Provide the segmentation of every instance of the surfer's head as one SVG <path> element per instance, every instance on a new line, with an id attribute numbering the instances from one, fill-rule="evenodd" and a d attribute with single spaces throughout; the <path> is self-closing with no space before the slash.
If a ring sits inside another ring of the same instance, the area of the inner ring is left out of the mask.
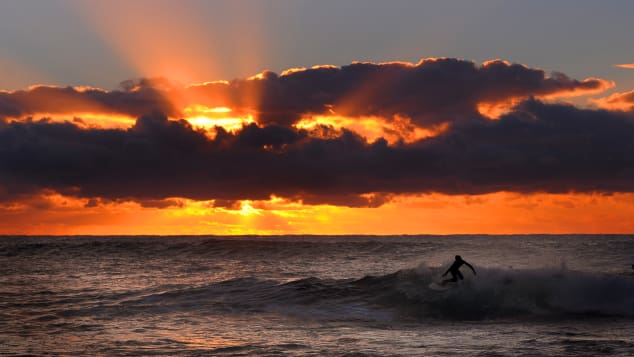
<path id="1" fill-rule="evenodd" d="M 459 261 L 462 260 L 461 256 L 460 255 L 456 255 L 455 258 L 455 260 Z"/>

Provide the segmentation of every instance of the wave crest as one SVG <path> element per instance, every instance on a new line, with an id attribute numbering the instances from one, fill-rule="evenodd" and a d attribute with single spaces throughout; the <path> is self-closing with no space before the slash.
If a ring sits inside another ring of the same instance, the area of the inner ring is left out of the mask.
<path id="1" fill-rule="evenodd" d="M 247 313 L 256 312 L 275 313 L 313 319 L 387 321 L 401 320 L 405 321 L 435 319 L 475 320 L 514 318 L 568 318 L 610 317 L 634 318 L 634 280 L 632 276 L 609 276 L 557 269 L 523 270 L 478 268 L 478 276 L 469 275 L 455 287 L 445 291 L 436 291 L 429 288 L 429 283 L 438 278 L 442 272 L 439 268 L 429 268 L 422 265 L 414 269 L 406 269 L 382 276 L 366 276 L 360 279 L 321 279 L 312 277 L 286 282 L 248 278 L 234 279 L 198 287 L 168 287 L 164 290 L 142 293 L 131 299 L 115 303 L 119 311 L 145 313 L 159 307 L 162 311 L 188 309 L 203 310 L 209 313 Z"/>

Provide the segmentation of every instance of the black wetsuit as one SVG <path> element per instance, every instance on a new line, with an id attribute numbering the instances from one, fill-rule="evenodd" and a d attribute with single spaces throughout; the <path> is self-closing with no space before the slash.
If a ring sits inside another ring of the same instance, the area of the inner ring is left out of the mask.
<path id="1" fill-rule="evenodd" d="M 456 261 L 449 267 L 448 272 L 451 273 L 452 277 L 451 281 L 458 281 L 458 279 L 462 280 L 465 278 L 462 274 L 459 269 L 465 262 L 461 260 L 462 261 Z"/>
<path id="2" fill-rule="evenodd" d="M 458 280 L 462 280 L 465 278 L 462 274 L 459 269 L 462 265 L 467 265 L 473 272 L 475 275 L 475 271 L 473 267 L 467 262 L 460 258 L 457 258 L 443 275 L 444 277 L 447 273 L 451 273 L 452 277 L 453 278 L 449 279 L 443 280 L 443 284 L 449 282 L 457 282 Z"/>

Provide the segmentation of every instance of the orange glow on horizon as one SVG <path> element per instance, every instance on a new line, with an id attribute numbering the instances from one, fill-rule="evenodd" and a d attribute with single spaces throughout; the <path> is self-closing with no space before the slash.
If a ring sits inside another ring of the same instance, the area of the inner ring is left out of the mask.
<path id="1" fill-rule="evenodd" d="M 114 234 L 161 234 L 216 234 L 220 235 L 267 234 L 472 234 L 579 233 L 634 233 L 634 222 L 630 219 L 634 212 L 634 193 L 623 193 L 610 195 L 592 194 L 524 194 L 501 192 L 482 195 L 462 195 L 452 196 L 440 194 L 397 195 L 389 202 L 377 208 L 357 208 L 327 205 L 308 205 L 278 197 L 262 201 L 238 201 L 229 207 L 216 207 L 213 201 L 197 201 L 175 198 L 166 200 L 166 205 L 153 206 L 131 201 L 115 201 L 93 200 L 68 197 L 49 192 L 14 203 L 0 205 L 0 234 Z"/>

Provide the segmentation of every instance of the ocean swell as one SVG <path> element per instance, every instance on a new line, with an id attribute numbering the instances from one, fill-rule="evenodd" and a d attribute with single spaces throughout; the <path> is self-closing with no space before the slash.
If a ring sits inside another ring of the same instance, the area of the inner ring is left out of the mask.
<path id="1" fill-rule="evenodd" d="M 438 291 L 428 288 L 431 282 L 438 279 L 442 271 L 438 268 L 421 267 L 402 270 L 382 276 L 367 276 L 360 279 L 321 279 L 312 277 L 284 282 L 251 278 L 238 278 L 201 286 L 170 286 L 139 292 L 123 300 L 115 299 L 101 306 L 100 311 L 110 310 L 125 314 L 136 313 L 161 313 L 192 311 L 213 314 L 271 313 L 317 320 L 411 321 L 432 320 L 473 320 L 537 318 L 564 318 L 568 319 L 602 317 L 634 318 L 634 277 L 625 275 L 611 276 L 557 269 L 524 270 L 479 268 L 477 277 L 470 274 L 465 280 L 445 291 Z"/>

